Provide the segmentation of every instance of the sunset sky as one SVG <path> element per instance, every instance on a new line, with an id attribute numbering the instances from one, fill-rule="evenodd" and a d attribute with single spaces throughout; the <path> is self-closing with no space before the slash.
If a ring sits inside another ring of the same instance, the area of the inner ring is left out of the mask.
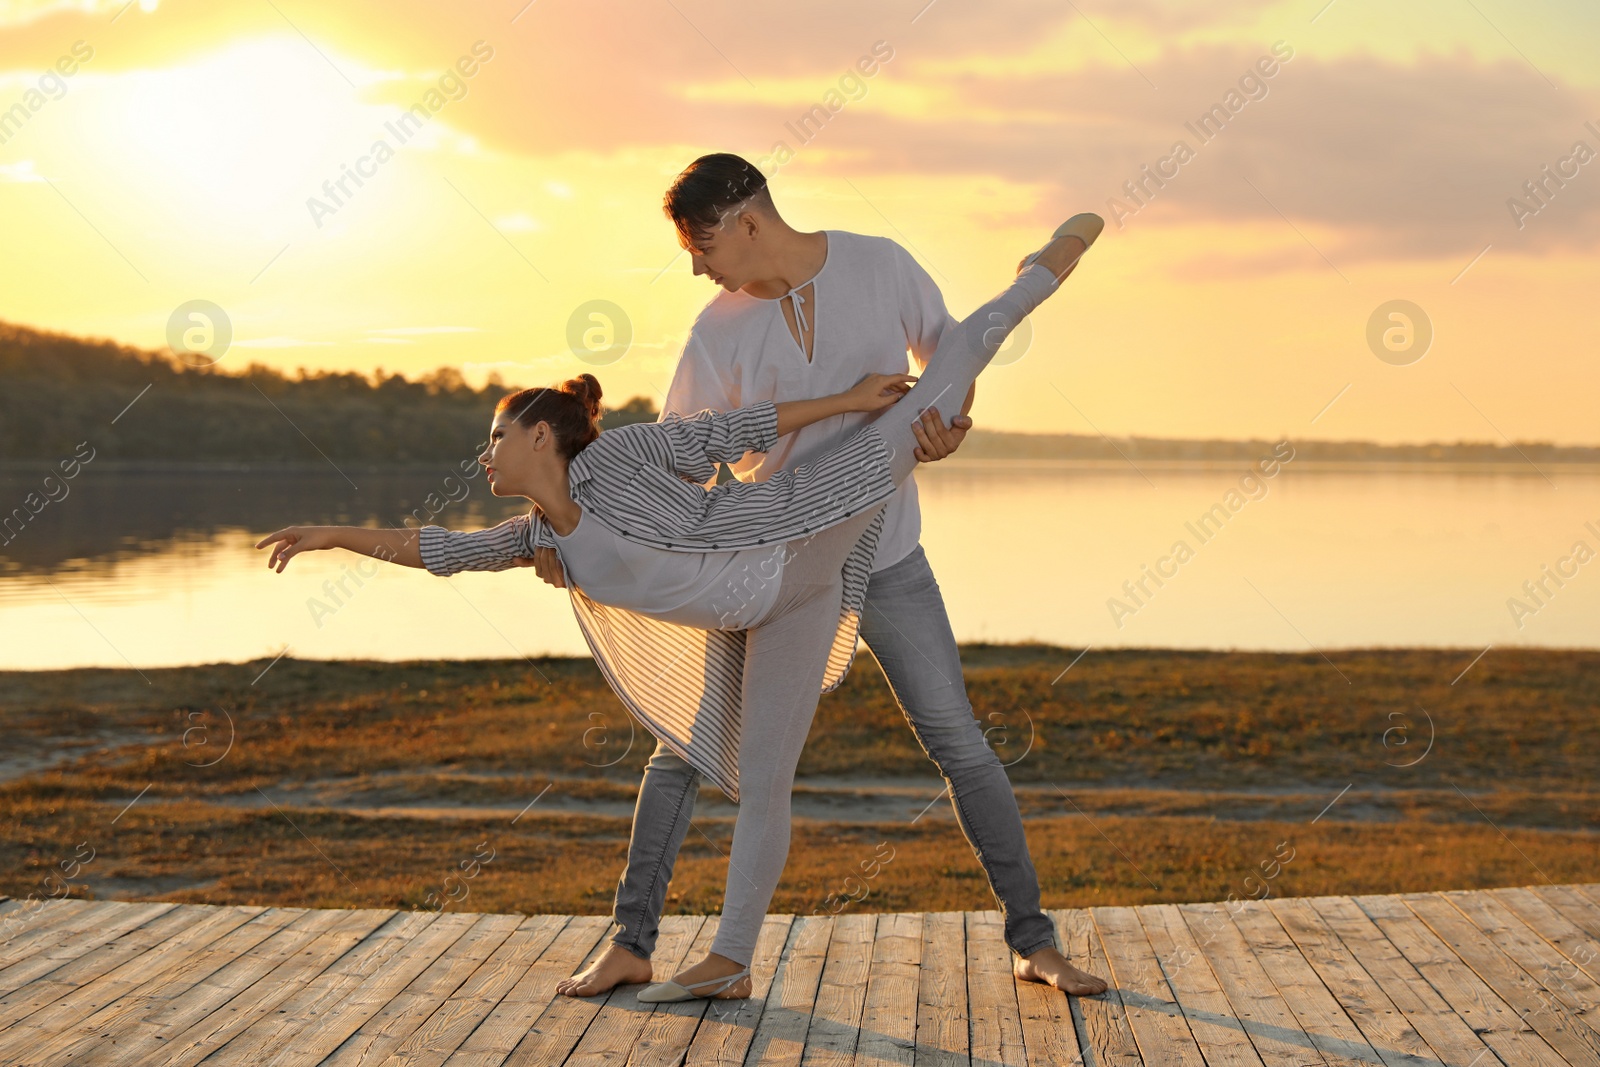
<path id="1" fill-rule="evenodd" d="M 974 416 L 980 428 L 1117 435 L 1600 442 L 1594 308 L 1600 288 L 1600 7 L 1590 2 L 1250 0 L 750 4 L 676 0 L 445 3 L 283 0 L 0 1 L 0 320 L 157 348 L 178 305 L 203 298 L 227 311 L 236 340 L 221 365 L 422 371 L 453 364 L 476 383 L 496 369 L 509 383 L 539 383 L 594 369 L 616 402 L 641 392 L 659 403 L 694 316 L 718 290 L 693 274 L 659 205 L 667 184 L 697 154 L 732 150 L 766 167 L 779 208 L 797 229 L 845 229 L 895 238 L 929 270 L 959 317 L 993 294 L 1060 220 L 1085 209 L 1107 216 L 1107 232 L 1060 296 L 1034 315 L 1031 348 L 981 381 Z M 592 299 L 625 309 L 634 341 L 617 363 L 592 367 L 568 349 L 568 321 Z M 1422 359 L 1386 363 L 1368 345 L 1369 318 L 1393 299 L 1422 307 L 1435 334 Z M 1183 140 L 1192 153 L 1142 206 L 1123 191 Z M 1216 104 L 1229 116 L 1207 142 L 1191 129 Z M 336 201 L 326 192 L 350 167 L 366 173 Z M 401 142 L 397 124 L 414 104 L 426 115 Z M 819 105 L 828 118 L 796 134 L 802 116 Z M 1544 179 L 1544 204 L 1523 189 Z"/>

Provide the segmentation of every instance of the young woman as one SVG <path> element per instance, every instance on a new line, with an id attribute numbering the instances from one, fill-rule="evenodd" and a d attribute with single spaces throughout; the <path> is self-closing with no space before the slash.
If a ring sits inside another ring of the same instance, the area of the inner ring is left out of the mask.
<path id="1" fill-rule="evenodd" d="M 921 375 L 871 375 L 847 392 L 810 400 L 761 404 L 598 431 L 600 383 L 588 373 L 557 388 L 525 389 L 498 404 L 482 463 L 494 494 L 532 499 L 535 508 L 489 530 L 457 534 L 433 525 L 419 531 L 290 526 L 261 540 L 278 572 L 299 552 L 339 547 L 440 574 L 513 567 L 543 544 L 558 549 L 577 618 L 599 666 L 625 705 L 659 738 L 739 803 L 722 915 L 709 956 L 674 977 L 638 994 L 645 1001 L 746 996 L 757 936 L 788 854 L 792 778 L 820 696 L 841 683 L 854 656 L 860 614 L 885 500 L 916 466 L 913 421 L 944 397 L 957 404 L 1018 322 L 1053 293 L 1104 227 L 1098 215 L 1080 214 L 1064 223 L 1045 247 L 1027 257 L 1009 287 L 947 333 Z M 706 489 L 718 463 L 770 448 L 779 436 L 841 412 L 890 410 L 903 396 L 912 400 L 910 417 L 891 410 L 815 461 L 757 483 L 732 482 Z"/>

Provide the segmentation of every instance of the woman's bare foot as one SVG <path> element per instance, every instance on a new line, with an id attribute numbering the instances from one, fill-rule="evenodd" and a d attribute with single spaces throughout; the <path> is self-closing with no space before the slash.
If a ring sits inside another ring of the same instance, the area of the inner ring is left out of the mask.
<path id="1" fill-rule="evenodd" d="M 641 958 L 620 945 L 613 943 L 607 946 L 599 957 L 588 967 L 558 984 L 557 992 L 563 996 L 586 997 L 608 992 L 617 985 L 647 983 L 653 979 L 651 962 Z"/>
<path id="2" fill-rule="evenodd" d="M 672 980 L 686 987 L 733 975 L 745 969 L 744 965 L 714 953 L 708 953 L 705 959 L 673 976 Z M 753 988 L 752 979 L 748 975 L 717 995 L 717 999 L 742 999 L 750 996 Z"/>
<path id="3" fill-rule="evenodd" d="M 1065 956 L 1055 948 L 1046 948 L 1015 961 L 1014 974 L 1019 980 L 1041 982 L 1057 988 L 1070 995 L 1091 996 L 1105 992 L 1108 987 L 1105 981 L 1079 969 L 1068 962 Z"/>
<path id="4" fill-rule="evenodd" d="M 1040 253 L 1036 262 L 1041 263 L 1051 270 L 1059 282 L 1072 272 L 1089 246 L 1081 239 L 1073 234 L 1053 239 Z M 1023 264 L 1019 261 L 1018 274 L 1024 269 Z"/>

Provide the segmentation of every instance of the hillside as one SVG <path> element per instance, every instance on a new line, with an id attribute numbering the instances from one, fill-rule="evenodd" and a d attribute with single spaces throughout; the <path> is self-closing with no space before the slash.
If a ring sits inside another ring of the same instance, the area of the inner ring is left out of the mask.
<path id="1" fill-rule="evenodd" d="M 52 460 L 73 454 L 78 442 L 89 441 L 98 459 L 170 461 L 321 462 L 319 451 L 336 460 L 375 462 L 449 461 L 474 456 L 486 438 L 493 404 L 507 389 L 493 382 L 481 389 L 470 388 L 453 368 L 443 368 L 412 381 L 398 374 L 301 373 L 293 378 L 254 362 L 237 375 L 187 366 L 167 355 L 0 323 L 0 460 Z M 657 413 L 639 396 L 605 415 L 604 425 L 654 419 Z"/>

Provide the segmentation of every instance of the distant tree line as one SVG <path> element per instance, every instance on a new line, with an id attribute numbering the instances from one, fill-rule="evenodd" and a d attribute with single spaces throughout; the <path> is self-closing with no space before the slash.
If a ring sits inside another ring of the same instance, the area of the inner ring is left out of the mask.
<path id="1" fill-rule="evenodd" d="M 1120 438 L 1092 435 L 1021 433 L 982 430 L 972 429 L 958 454 L 968 459 L 1051 459 L 1102 460 L 1119 464 L 1180 461 L 1248 464 L 1273 451 L 1276 442 L 1263 440 Z M 1335 441 L 1291 438 L 1297 465 L 1307 462 L 1509 464 L 1579 463 L 1600 464 L 1600 447 L 1560 446 L 1545 442 L 1523 442 L 1501 445 L 1485 442 L 1386 444 L 1359 440 Z"/>
<path id="2" fill-rule="evenodd" d="M 165 354 L 0 323 L 0 460 L 60 460 L 87 440 L 97 459 L 208 462 L 316 462 L 322 459 L 384 463 L 451 461 L 473 455 L 485 440 L 494 402 L 509 389 L 493 377 L 482 389 L 471 388 L 455 368 L 444 367 L 410 380 L 397 373 L 299 372 L 294 377 L 253 362 L 237 373 L 188 366 Z M 1272 441 L 1191 440 L 1009 432 L 973 429 L 960 451 L 962 458 L 1249 462 L 1272 450 Z M 1297 461 L 1537 464 L 1568 462 L 1600 463 L 1600 447 L 1570 447 L 1537 442 L 1502 444 L 1470 442 L 1387 445 L 1364 441 L 1294 440 Z M 604 427 L 657 419 L 658 411 L 647 397 L 637 396 L 603 415 Z"/>
<path id="3" fill-rule="evenodd" d="M 399 374 L 301 371 L 293 377 L 255 362 L 236 373 L 188 366 L 165 354 L 0 323 L 0 460 L 57 460 L 88 440 L 100 460 L 272 462 L 336 460 L 376 462 L 426 462 L 467 458 L 486 440 L 494 403 L 510 389 L 495 378 L 479 390 L 469 386 L 455 368 L 445 367 L 410 380 Z M 603 426 L 654 420 L 658 415 L 648 398 L 639 395 L 603 415 Z"/>

